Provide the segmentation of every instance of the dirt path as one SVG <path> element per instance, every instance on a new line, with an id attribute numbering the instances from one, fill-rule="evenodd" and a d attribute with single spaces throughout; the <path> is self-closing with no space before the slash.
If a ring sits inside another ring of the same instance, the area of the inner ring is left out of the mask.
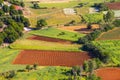
<path id="1" fill-rule="evenodd" d="M 87 52 L 71 52 L 55 51 L 45 51 L 29 50 L 23 50 L 25 51 L 21 51 L 21 52 L 13 62 L 13 64 L 35 64 L 35 63 L 41 66 L 67 66 L 71 67 L 69 66 L 81 65 L 85 62 L 83 61 L 90 59 L 90 57 L 89 57 Z"/>

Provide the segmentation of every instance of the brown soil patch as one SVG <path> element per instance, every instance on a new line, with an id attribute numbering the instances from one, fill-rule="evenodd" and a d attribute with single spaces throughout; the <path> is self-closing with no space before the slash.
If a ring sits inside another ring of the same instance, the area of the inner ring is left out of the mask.
<path id="1" fill-rule="evenodd" d="M 102 68 L 95 71 L 97 75 L 97 76 L 101 77 L 102 80 L 120 80 L 120 68 Z"/>
<path id="2" fill-rule="evenodd" d="M 43 36 L 37 36 L 35 35 L 30 37 L 27 39 L 34 40 L 38 40 L 50 42 L 56 42 L 64 44 L 72 44 L 74 42 L 66 40 L 65 40 L 54 38 L 47 37 Z"/>
<path id="3" fill-rule="evenodd" d="M 109 9 L 118 10 L 120 10 L 120 2 L 116 2 L 112 3 L 106 3 L 106 5 L 107 5 Z"/>
<path id="4" fill-rule="evenodd" d="M 21 52 L 13 62 L 13 64 L 31 64 L 31 65 L 36 63 L 37 64 L 41 66 L 69 66 L 82 65 L 86 59 L 87 60 L 90 59 L 90 55 L 89 57 L 87 52 L 71 52 L 55 51 L 45 51 L 29 50 L 23 50 L 25 51 L 21 51 Z"/>
<path id="5" fill-rule="evenodd" d="M 57 28 L 60 29 L 70 31 L 75 31 L 85 34 L 91 33 L 93 30 L 87 29 L 87 25 L 81 25 L 79 26 L 64 26 Z M 92 27 L 92 29 L 98 29 L 99 27 L 99 25 L 97 24 L 93 24 Z"/>

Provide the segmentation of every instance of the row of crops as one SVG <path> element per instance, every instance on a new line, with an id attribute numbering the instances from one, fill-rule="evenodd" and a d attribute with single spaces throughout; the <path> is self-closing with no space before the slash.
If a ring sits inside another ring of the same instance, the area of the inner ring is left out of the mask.
<path id="1" fill-rule="evenodd" d="M 110 61 L 116 64 L 120 64 L 120 40 L 105 40 L 103 41 L 96 41 L 92 42 L 94 46 L 96 46 L 100 51 L 101 49 L 102 53 L 107 53 L 109 56 L 110 57 Z"/>

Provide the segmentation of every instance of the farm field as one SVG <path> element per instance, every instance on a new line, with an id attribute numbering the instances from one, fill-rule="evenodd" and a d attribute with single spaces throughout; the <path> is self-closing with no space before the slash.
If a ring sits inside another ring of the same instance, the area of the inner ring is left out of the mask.
<path id="1" fill-rule="evenodd" d="M 102 80 L 120 80 L 120 76 L 119 78 L 120 73 L 120 69 L 118 68 L 102 68 L 95 71 L 97 75 L 97 76 L 101 77 Z"/>
<path id="2" fill-rule="evenodd" d="M 71 7 L 79 6 L 79 1 L 69 1 L 71 2 L 58 3 L 40 3 L 40 6 L 42 7 L 53 8 L 51 7 L 60 8 L 70 8 L 68 7 L 72 8 Z"/>
<path id="3" fill-rule="evenodd" d="M 66 40 L 59 39 L 55 38 L 53 38 L 42 36 L 34 36 L 36 35 L 30 37 L 27 39 L 33 40 L 37 40 L 50 42 L 55 42 L 63 44 L 73 44 L 74 42 Z"/>
<path id="4" fill-rule="evenodd" d="M 115 28 L 115 29 L 104 33 L 96 40 L 116 40 L 120 39 L 120 28 Z"/>
<path id="5" fill-rule="evenodd" d="M 116 64 L 120 64 L 120 40 L 102 40 L 100 41 L 96 41 L 92 42 L 93 44 L 94 45 L 100 50 L 104 53 L 108 54 L 110 58 L 110 62 Z"/>
<path id="6" fill-rule="evenodd" d="M 47 28 L 49 29 L 38 30 L 29 32 L 29 34 L 37 35 L 40 36 L 38 35 L 43 36 L 44 36 L 48 37 L 61 39 L 73 41 L 78 41 L 79 38 L 84 36 L 86 34 L 80 34 L 76 32 L 72 32 L 63 30 L 61 30 L 54 28 Z"/>
<path id="7" fill-rule="evenodd" d="M 23 65 L 12 65 L 12 61 L 13 61 L 20 51 L 18 50 L 14 50 L 7 48 L 3 48 L 5 49 L 0 48 L 0 63 L 1 69 L 0 67 L 0 72 L 5 72 L 11 70 L 23 69 L 25 66 Z"/>
<path id="8" fill-rule="evenodd" d="M 29 50 L 25 50 L 21 52 L 14 61 L 13 64 L 32 64 L 30 65 L 35 64 L 37 64 L 41 66 L 69 66 L 82 65 L 86 59 L 87 60 L 91 58 L 89 57 L 87 52 L 72 52 L 56 51 L 43 51 Z"/>
<path id="9" fill-rule="evenodd" d="M 80 24 L 82 25 L 74 26 L 61 26 L 57 28 L 59 29 L 69 31 L 82 33 L 83 34 L 91 33 L 93 30 L 89 29 L 87 29 L 87 25 L 85 24 Z M 94 28 L 92 29 L 99 28 L 99 25 L 95 24 L 90 25 Z"/>
<path id="10" fill-rule="evenodd" d="M 11 79 L 14 80 L 55 80 L 62 79 L 66 79 L 69 77 L 61 73 L 65 73 L 65 72 L 70 70 L 70 68 L 66 67 L 44 67 L 44 68 L 36 70 L 37 71 L 33 71 L 27 72 L 17 73 L 17 75 L 16 75 Z M 82 80 L 84 80 L 83 78 Z"/>
<path id="11" fill-rule="evenodd" d="M 73 44 L 64 44 L 64 45 L 60 43 L 50 42 L 36 40 L 32 40 L 22 39 L 23 40 L 18 40 L 12 44 L 11 43 L 10 48 L 14 49 L 27 50 L 53 50 L 57 51 L 55 50 L 62 51 L 81 51 L 80 47 L 81 49 L 81 45 Z"/>

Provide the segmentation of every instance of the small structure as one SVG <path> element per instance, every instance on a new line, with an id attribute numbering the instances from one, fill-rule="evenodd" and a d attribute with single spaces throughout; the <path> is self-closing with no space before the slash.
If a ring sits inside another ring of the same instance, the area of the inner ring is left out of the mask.
<path id="1" fill-rule="evenodd" d="M 119 19 L 120 19 L 120 2 L 115 2 L 113 3 L 105 3 L 108 8 L 114 11 L 115 15 L 116 18 Z M 103 12 L 106 13 L 108 12 Z"/>
<path id="2" fill-rule="evenodd" d="M 95 7 L 91 7 L 90 9 L 89 7 L 89 12 L 90 14 L 99 12 L 99 9 Z"/>
<path id="3" fill-rule="evenodd" d="M 63 9 L 64 13 L 64 14 L 69 15 L 75 15 L 76 13 L 76 11 L 72 8 L 65 8 Z"/>
<path id="4" fill-rule="evenodd" d="M 24 31 L 27 32 L 33 30 L 31 28 L 25 27 L 24 26 Z"/>
<path id="5" fill-rule="evenodd" d="M 22 10 L 24 9 L 20 6 L 14 5 L 15 9 L 18 10 Z"/>
<path id="6" fill-rule="evenodd" d="M 112 10 L 120 10 L 120 2 L 116 2 L 112 3 L 105 3 L 108 8 Z"/>

